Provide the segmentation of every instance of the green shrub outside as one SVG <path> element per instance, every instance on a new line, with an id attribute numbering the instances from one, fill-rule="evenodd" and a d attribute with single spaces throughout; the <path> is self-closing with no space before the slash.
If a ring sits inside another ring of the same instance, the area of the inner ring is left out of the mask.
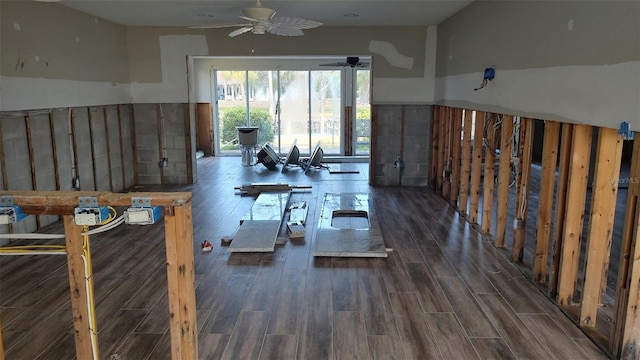
<path id="1" fill-rule="evenodd" d="M 246 115 L 246 108 L 241 106 L 226 109 L 222 118 L 222 143 L 228 143 L 234 141 L 238 136 L 236 128 L 237 127 L 247 126 Z M 258 144 L 264 144 L 273 141 L 274 135 L 274 131 L 273 120 L 269 112 L 264 109 L 254 108 L 250 110 L 250 126 L 255 126 L 259 127 L 258 134 Z"/>

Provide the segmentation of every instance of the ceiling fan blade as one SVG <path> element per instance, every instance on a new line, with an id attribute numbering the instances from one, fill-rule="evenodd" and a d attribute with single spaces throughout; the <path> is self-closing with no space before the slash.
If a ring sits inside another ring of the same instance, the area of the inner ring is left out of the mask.
<path id="1" fill-rule="evenodd" d="M 264 24 L 266 25 L 271 23 L 269 21 L 261 20 L 249 17 L 243 16 L 238 16 L 243 19 L 251 22 L 252 23 L 257 23 Z"/>
<path id="2" fill-rule="evenodd" d="M 324 25 L 321 22 L 305 19 L 289 17 L 278 17 L 272 19 L 272 24 L 276 26 L 292 28 L 293 29 L 310 29 L 318 27 Z"/>
<path id="3" fill-rule="evenodd" d="M 237 29 L 228 34 L 229 37 L 234 37 L 243 34 L 252 30 L 252 28 L 251 26 L 247 26 L 239 29 Z"/>
<path id="4" fill-rule="evenodd" d="M 202 29 L 221 28 L 238 27 L 251 26 L 251 24 L 249 23 L 232 23 L 234 24 L 228 23 L 230 24 L 215 24 L 199 26 L 193 26 L 188 28 L 193 29 Z"/>
<path id="5" fill-rule="evenodd" d="M 319 66 L 325 66 L 340 67 L 349 66 L 349 64 L 342 62 L 335 62 L 337 63 L 333 63 L 319 64 Z"/>
<path id="6" fill-rule="evenodd" d="M 266 29 L 269 33 L 276 35 L 283 36 L 301 36 L 305 34 L 302 30 L 298 29 L 291 28 L 279 26 L 267 26 Z"/>

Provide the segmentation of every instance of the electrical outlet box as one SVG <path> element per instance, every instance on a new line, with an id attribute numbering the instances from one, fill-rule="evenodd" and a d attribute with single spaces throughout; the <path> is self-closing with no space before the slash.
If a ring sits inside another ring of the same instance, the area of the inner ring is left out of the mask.
<path id="1" fill-rule="evenodd" d="M 24 214 L 20 206 L 12 206 L 10 207 L 0 207 L 0 225 L 12 224 L 21 221 L 29 215 Z"/>
<path id="2" fill-rule="evenodd" d="M 131 199 L 132 203 L 132 207 L 128 208 L 124 213 L 124 219 L 126 224 L 143 225 L 151 225 L 158 221 L 163 215 L 163 208 L 159 206 L 151 206 L 151 199 L 146 197 L 134 197 Z"/>
<path id="3" fill-rule="evenodd" d="M 81 196 L 78 198 L 79 206 L 74 209 L 74 222 L 76 225 L 91 226 L 102 224 L 109 218 L 109 210 L 107 206 L 99 206 L 97 197 Z"/>
<path id="4" fill-rule="evenodd" d="M 93 226 L 98 225 L 104 222 L 108 219 L 109 215 L 109 211 L 107 207 L 103 206 L 104 207 L 77 207 L 74 211 L 74 223 L 77 225 Z"/>

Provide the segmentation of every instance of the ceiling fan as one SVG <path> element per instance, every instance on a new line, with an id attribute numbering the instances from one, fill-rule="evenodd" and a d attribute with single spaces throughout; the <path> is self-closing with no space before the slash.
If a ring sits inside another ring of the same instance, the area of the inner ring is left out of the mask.
<path id="1" fill-rule="evenodd" d="M 234 37 L 250 31 L 254 34 L 264 34 L 268 32 L 275 35 L 286 36 L 300 36 L 304 35 L 302 30 L 316 28 L 323 24 L 316 21 L 291 17 L 275 17 L 276 11 L 262 6 L 261 1 L 257 0 L 256 6 L 243 9 L 242 13 L 239 17 L 249 22 L 245 23 L 225 24 L 217 24 L 206 26 L 195 27 L 198 28 L 214 28 L 241 27 L 229 33 L 229 37 Z"/>
<path id="2" fill-rule="evenodd" d="M 338 66 L 347 67 L 347 66 L 352 68 L 356 67 L 363 68 L 368 68 L 370 64 L 367 62 L 361 62 L 359 57 L 347 57 L 345 62 L 339 62 L 324 64 L 320 64 L 320 66 Z"/>

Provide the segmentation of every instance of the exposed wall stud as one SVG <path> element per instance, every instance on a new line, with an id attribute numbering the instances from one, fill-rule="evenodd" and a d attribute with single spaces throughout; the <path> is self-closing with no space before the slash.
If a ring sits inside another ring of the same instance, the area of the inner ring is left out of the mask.
<path id="1" fill-rule="evenodd" d="M 108 113 L 107 106 L 103 106 L 103 119 L 105 134 L 106 147 L 107 155 L 107 161 L 109 181 L 109 188 L 112 193 L 114 191 L 113 186 L 112 164 L 111 157 L 111 151 L 109 131 L 108 124 Z"/>
<path id="2" fill-rule="evenodd" d="M 560 127 L 560 123 L 553 121 L 545 121 L 544 128 L 541 179 L 541 186 L 539 196 L 539 202 L 537 218 L 536 247 L 533 268 L 533 276 L 535 282 L 542 283 L 546 283 L 547 269 L 549 246 L 549 239 L 551 235 L 553 200 L 557 161 Z"/>
<path id="3" fill-rule="evenodd" d="M 558 304 L 568 306 L 573 304 L 578 272 L 583 221 L 587 187 L 591 146 L 592 127 L 585 125 L 574 125 L 571 156 L 571 162 L 569 170 L 569 179 L 566 204 L 570 204 L 571 208 L 566 210 L 560 266 L 558 289 Z"/>
<path id="4" fill-rule="evenodd" d="M 93 129 L 91 123 L 94 121 L 92 112 L 90 107 L 87 108 L 88 114 L 88 125 L 89 129 L 90 147 L 91 151 L 92 169 L 94 189 L 93 190 L 97 191 L 97 184 L 98 178 L 97 180 L 96 163 L 96 159 L 94 145 L 94 136 Z"/>
<path id="5" fill-rule="evenodd" d="M 501 139 L 498 182 L 497 217 L 496 222 L 495 247 L 504 247 L 506 232 L 508 192 L 509 193 L 511 169 L 511 151 L 513 140 L 513 116 L 507 115 L 503 115 L 503 119 L 501 125 Z"/>
<path id="6" fill-rule="evenodd" d="M 459 195 L 460 185 L 460 168 L 461 148 L 462 118 L 462 109 L 456 108 L 451 110 L 452 116 L 452 130 L 451 139 L 452 143 L 451 150 L 451 172 L 450 179 L 451 187 L 449 201 L 456 208 Z"/>
<path id="7" fill-rule="evenodd" d="M 584 276 L 585 280 L 582 295 L 580 322 L 583 326 L 595 326 L 599 304 L 602 304 L 602 296 L 606 286 L 606 277 L 609 265 L 609 259 L 614 221 L 622 152 L 622 139 L 618 136 L 617 129 L 600 128 L 598 134 L 598 140 L 595 164 L 595 169 L 587 245 L 587 251 L 586 266 Z"/>
<path id="8" fill-rule="evenodd" d="M 495 137 L 493 129 L 497 119 L 497 114 L 491 114 L 486 121 L 486 141 L 487 145 L 485 150 L 484 173 L 483 198 L 481 232 L 486 235 L 491 233 L 493 209 L 494 189 L 495 159 L 495 155 L 493 152 L 495 149 Z"/>
<path id="9" fill-rule="evenodd" d="M 451 165 L 452 143 L 452 129 L 453 123 L 452 108 L 446 106 L 444 116 L 446 122 L 444 132 L 444 170 L 443 183 L 442 194 L 445 199 L 449 199 L 451 191 Z"/>
<path id="10" fill-rule="evenodd" d="M 378 131 L 377 127 L 378 105 L 371 105 L 371 136 L 370 138 L 371 144 L 369 160 L 369 185 L 376 185 L 376 178 L 375 167 L 377 159 L 376 153 L 377 149 L 377 135 Z"/>
<path id="11" fill-rule="evenodd" d="M 50 130 L 52 149 L 53 165 L 54 169 L 55 185 L 56 190 L 60 190 L 60 179 L 59 170 L 57 149 L 56 140 L 55 123 L 53 113 L 49 111 L 48 117 Z"/>
<path id="12" fill-rule="evenodd" d="M 443 194 L 444 176 L 446 156 L 446 151 L 445 147 L 446 139 L 446 128 L 448 123 L 446 116 L 446 108 L 443 106 L 439 106 L 437 113 L 439 118 L 438 123 L 439 127 L 438 132 L 439 136 L 438 139 L 438 143 L 439 155 L 437 176 L 436 187 L 436 192 Z"/>
<path id="13" fill-rule="evenodd" d="M 533 138 L 533 120 L 528 118 L 521 118 L 520 123 L 520 136 L 518 158 L 519 156 L 518 175 L 516 181 L 517 190 L 516 199 L 516 221 L 517 225 L 514 231 L 514 239 L 512 251 L 512 260 L 515 262 L 522 262 L 526 235 L 527 208 L 530 184 Z"/>
<path id="14" fill-rule="evenodd" d="M 193 159 L 194 155 L 192 149 L 192 143 L 191 128 L 189 103 L 184 104 L 183 110 L 184 116 L 185 148 L 186 156 L 187 178 L 187 184 L 194 184 Z"/>
<path id="15" fill-rule="evenodd" d="M 119 141 L 120 159 L 121 169 L 122 185 L 123 189 L 121 190 L 126 190 L 127 186 L 126 183 L 126 168 L 124 160 L 124 148 L 122 132 L 123 131 L 122 126 L 122 122 L 120 109 L 120 105 L 116 105 L 117 116 L 119 133 L 118 132 Z"/>
<path id="16" fill-rule="evenodd" d="M 439 133 L 439 123 L 440 119 L 438 115 L 438 106 L 433 106 L 431 109 L 431 122 L 430 126 L 431 142 L 431 169 L 429 177 L 429 185 L 432 189 L 436 189 L 439 156 L 438 158 L 439 153 L 438 142 L 440 134 Z"/>
<path id="17" fill-rule="evenodd" d="M 549 297 L 556 298 L 557 294 L 560 268 L 560 264 L 562 257 L 562 249 L 565 219 L 567 203 L 567 192 L 569 181 L 569 171 L 571 163 L 571 156 L 573 141 L 573 134 L 574 128 L 573 124 L 563 123 L 562 128 L 559 161 L 558 181 L 555 204 L 556 210 L 556 216 L 554 230 L 552 239 L 554 240 L 553 253 L 551 271 L 549 278 Z"/>
<path id="18" fill-rule="evenodd" d="M 471 176 L 471 140 L 472 120 L 472 110 L 464 110 L 463 123 L 464 121 L 463 130 L 463 138 L 461 160 L 461 171 L 460 186 L 459 203 L 458 207 L 461 213 L 466 215 L 468 206 L 469 190 L 469 184 Z"/>
<path id="19" fill-rule="evenodd" d="M 474 224 L 478 224 L 479 199 L 480 197 L 483 161 L 483 141 L 484 137 L 483 133 L 485 120 L 485 113 L 477 111 L 475 114 L 475 123 L 473 145 L 472 174 L 471 172 L 471 191 L 470 189 L 471 198 L 470 202 L 469 219 L 470 223 Z"/>

